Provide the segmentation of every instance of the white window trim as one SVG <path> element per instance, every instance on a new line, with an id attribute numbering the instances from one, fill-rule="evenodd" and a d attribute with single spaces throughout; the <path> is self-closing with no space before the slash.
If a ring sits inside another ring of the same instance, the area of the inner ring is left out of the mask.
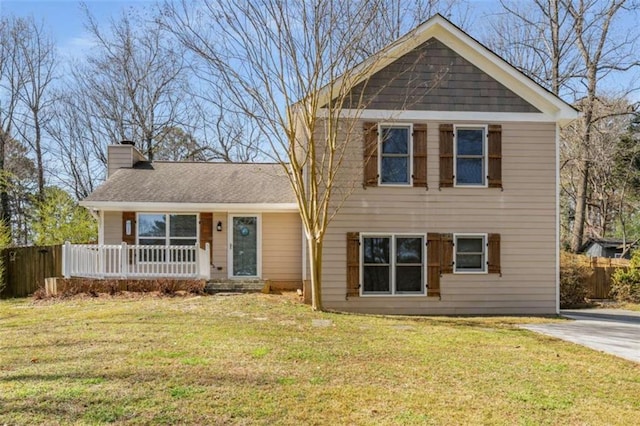
<path id="1" fill-rule="evenodd" d="M 454 187 L 467 188 L 488 188 L 488 124 L 454 124 L 453 147 L 453 161 Z M 482 173 L 483 184 L 457 184 L 457 139 L 458 129 L 483 129 L 483 175 Z"/>
<path id="2" fill-rule="evenodd" d="M 140 229 L 139 225 L 140 221 L 139 219 L 140 215 L 163 215 L 167 216 L 174 215 L 196 215 L 196 245 L 198 245 L 200 240 L 200 214 L 195 212 L 136 212 L 136 245 L 140 245 Z M 171 238 L 169 234 L 170 230 L 170 225 L 166 227 L 165 234 L 164 238 L 167 243 Z M 142 237 L 142 239 L 158 239 L 161 237 Z M 193 239 L 190 237 L 177 237 L 177 239 L 183 238 L 186 239 Z"/>
<path id="3" fill-rule="evenodd" d="M 262 215 L 259 213 L 229 213 L 227 220 L 227 272 L 228 278 L 233 280 L 254 279 L 262 279 Z M 256 267 L 257 275 L 253 276 L 239 276 L 233 275 L 233 217 L 257 217 L 257 222 L 256 226 L 257 238 L 256 242 L 257 248 L 257 263 Z"/>
<path id="4" fill-rule="evenodd" d="M 413 187 L 413 123 L 384 123 L 378 123 L 377 133 L 378 131 L 378 157 L 377 161 L 378 165 L 378 185 L 388 187 Z M 382 128 L 404 128 L 408 129 L 408 173 L 408 183 L 386 183 L 382 182 Z"/>
<path id="5" fill-rule="evenodd" d="M 487 248 L 488 240 L 488 233 L 456 233 L 453 235 L 454 251 L 454 274 L 469 274 L 473 275 L 484 274 L 488 274 L 488 252 Z M 458 245 L 457 241 L 459 237 L 466 238 L 482 238 L 483 242 L 482 245 L 483 249 L 482 270 L 457 270 L 457 249 Z"/>
<path id="6" fill-rule="evenodd" d="M 426 249 L 427 233 L 404 233 L 382 232 L 374 233 L 360 233 L 359 250 L 359 268 L 360 296 L 365 297 L 421 297 L 426 295 L 428 285 L 427 278 L 427 253 Z M 391 292 L 387 293 L 364 293 L 364 263 L 363 242 L 364 238 L 373 238 L 371 237 L 386 238 L 391 238 L 390 257 L 392 261 L 390 264 L 391 274 L 390 282 L 391 288 Z M 422 292 L 416 292 L 399 293 L 395 292 L 396 265 L 395 254 L 396 256 L 395 237 L 420 237 L 423 239 L 422 250 Z"/>

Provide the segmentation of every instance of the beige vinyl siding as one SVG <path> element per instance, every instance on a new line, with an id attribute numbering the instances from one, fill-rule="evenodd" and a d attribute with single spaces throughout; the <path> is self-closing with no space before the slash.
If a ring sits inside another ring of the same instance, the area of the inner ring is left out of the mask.
<path id="1" fill-rule="evenodd" d="M 213 212 L 213 239 L 212 246 L 213 264 L 211 270 L 211 279 L 225 279 L 228 277 L 227 264 L 228 249 L 227 234 L 227 212 Z M 222 223 L 222 231 L 218 233 L 217 228 L 218 221 Z"/>
<path id="2" fill-rule="evenodd" d="M 556 197 L 555 123 L 480 123 L 485 124 L 502 124 L 502 170 L 504 191 L 494 188 L 439 188 L 438 122 L 428 122 L 428 188 L 378 187 L 364 189 L 357 184 L 362 182 L 362 147 L 359 141 L 350 148 L 349 159 L 342 177 L 342 184 L 352 188 L 352 193 L 330 226 L 325 239 L 323 275 L 323 296 L 326 308 L 351 311 L 408 314 L 553 314 L 556 308 L 556 224 Z M 499 233 L 501 237 L 501 256 L 502 274 L 444 274 L 441 278 L 441 299 L 423 296 L 400 297 L 396 296 L 356 297 L 346 300 L 346 232 L 417 233 Z"/>
<path id="3" fill-rule="evenodd" d="M 104 222 L 104 244 L 122 244 L 122 212 L 105 211 L 103 214 Z"/>
<path id="4" fill-rule="evenodd" d="M 262 223 L 262 278 L 270 280 L 287 288 L 299 288 L 302 280 L 302 250 L 301 223 L 298 213 L 263 213 L 261 217 Z M 228 212 L 213 212 L 213 231 L 212 254 L 213 258 L 211 272 L 211 279 L 227 279 L 229 271 L 227 269 L 229 252 L 228 235 Z M 122 244 L 122 212 L 113 212 L 105 211 L 104 216 L 104 228 L 105 244 Z M 218 221 L 222 223 L 222 231 L 218 232 L 216 228 Z"/>
<path id="5" fill-rule="evenodd" d="M 302 235 L 301 220 L 298 213 L 262 213 L 262 278 L 274 281 L 296 281 L 301 282 L 302 276 Z"/>
<path id="6" fill-rule="evenodd" d="M 146 161 L 146 158 L 134 146 L 124 144 L 126 145 L 109 145 L 107 148 L 107 157 L 108 173 L 107 177 L 110 177 L 116 170 L 123 168 L 130 168 L 139 161 Z"/>
<path id="7" fill-rule="evenodd" d="M 109 145 L 107 149 L 108 149 L 108 159 L 107 163 L 108 167 L 108 173 L 107 177 L 109 177 L 116 171 L 121 168 L 128 168 L 132 167 L 133 163 L 133 148 L 128 145 Z"/>

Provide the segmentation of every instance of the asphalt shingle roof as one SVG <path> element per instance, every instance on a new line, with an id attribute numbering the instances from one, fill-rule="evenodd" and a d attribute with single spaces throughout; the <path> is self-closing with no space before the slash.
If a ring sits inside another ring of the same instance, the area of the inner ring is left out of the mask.
<path id="1" fill-rule="evenodd" d="M 242 163 L 145 162 L 139 162 L 132 168 L 119 169 L 83 201 L 90 202 L 151 202 L 196 203 L 295 203 L 295 197 L 281 164 Z"/>

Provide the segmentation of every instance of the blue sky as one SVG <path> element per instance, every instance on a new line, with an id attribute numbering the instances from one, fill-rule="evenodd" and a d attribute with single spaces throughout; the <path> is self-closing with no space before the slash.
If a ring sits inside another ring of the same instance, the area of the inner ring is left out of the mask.
<path id="1" fill-rule="evenodd" d="M 0 15 L 33 16 L 38 20 L 42 20 L 53 36 L 56 41 L 59 53 L 64 57 L 81 57 L 91 49 L 92 41 L 84 27 L 84 19 L 79 0 L 0 0 Z M 106 27 L 110 18 L 118 16 L 122 12 L 131 8 L 142 9 L 153 6 L 156 0 L 84 0 L 87 6 L 102 28 Z M 467 0 L 468 12 L 466 17 L 472 24 L 469 28 L 471 35 L 480 38 L 476 33 L 477 23 L 484 22 L 484 16 L 499 9 L 499 3 L 495 0 Z M 614 92 L 631 87 L 637 87 L 637 71 L 623 76 L 617 75 L 609 79 L 604 83 Z M 621 15 L 622 25 L 630 30 L 635 29 L 637 14 L 628 12 Z M 630 96 L 634 99 L 640 98 L 639 94 L 635 93 Z"/>
<path id="2" fill-rule="evenodd" d="M 0 0 L 0 14 L 5 15 L 26 16 L 33 15 L 38 21 L 42 20 L 53 36 L 57 43 L 59 52 L 65 55 L 80 55 L 91 47 L 91 41 L 84 27 L 84 16 L 80 6 L 81 2 L 77 0 Z M 138 8 L 152 5 L 156 2 L 152 0 L 84 0 L 90 11 L 101 22 L 108 22 L 109 18 L 119 15 L 122 11 L 132 7 Z"/>
<path id="3" fill-rule="evenodd" d="M 18 16 L 27 16 L 32 15 L 38 20 L 43 20 L 55 39 L 60 53 L 65 54 L 80 55 L 91 47 L 91 41 L 84 28 L 84 17 L 80 7 L 80 0 L 0 0 L 0 14 L 12 14 Z M 153 0 L 84 0 L 93 15 L 97 18 L 98 22 L 106 24 L 110 18 L 118 15 L 124 10 L 131 8 L 139 8 L 150 7 L 157 1 Z M 485 13 L 497 5 L 496 0 L 470 0 L 469 3 L 474 15 Z"/>

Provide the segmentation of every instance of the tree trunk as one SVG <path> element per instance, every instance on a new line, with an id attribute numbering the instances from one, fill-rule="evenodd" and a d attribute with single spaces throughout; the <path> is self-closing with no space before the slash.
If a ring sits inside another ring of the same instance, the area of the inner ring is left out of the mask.
<path id="1" fill-rule="evenodd" d="M 4 223 L 8 232 L 11 233 L 11 215 L 9 203 L 9 195 L 7 191 L 7 184 L 8 186 L 7 177 L 5 171 L 5 150 L 9 137 L 8 133 L 3 130 L 5 129 L 0 129 L 0 221 Z"/>
<path id="2" fill-rule="evenodd" d="M 324 311 L 322 299 L 321 283 L 322 269 L 322 260 L 323 242 L 316 239 L 308 239 L 309 258 L 310 260 L 309 264 L 311 281 L 311 288 L 312 310 L 317 311 Z"/>
<path id="3" fill-rule="evenodd" d="M 586 215 L 586 205 L 588 189 L 589 167 L 589 161 L 582 159 L 580 168 L 581 172 L 580 179 L 578 183 L 575 213 L 571 242 L 571 251 L 577 253 L 582 246 L 584 234 L 584 227 Z"/>
<path id="4" fill-rule="evenodd" d="M 38 111 L 33 111 L 34 115 L 35 139 L 35 149 L 37 169 L 38 189 L 38 198 L 41 202 L 44 197 L 44 188 L 45 184 L 44 179 L 44 167 L 42 151 L 41 144 L 41 128 L 40 121 L 38 115 Z"/>

